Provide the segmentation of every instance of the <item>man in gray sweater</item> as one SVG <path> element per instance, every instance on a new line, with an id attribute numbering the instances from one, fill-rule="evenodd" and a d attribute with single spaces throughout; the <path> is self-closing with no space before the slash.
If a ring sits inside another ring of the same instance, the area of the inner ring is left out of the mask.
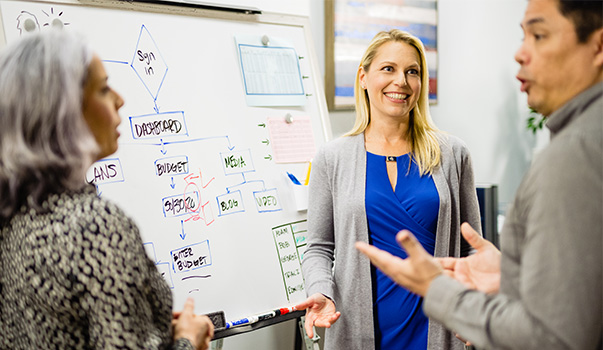
<path id="1" fill-rule="evenodd" d="M 442 323 L 479 348 L 498 349 L 602 349 L 603 309 L 603 247 L 603 1 L 529 0 L 522 24 L 525 38 L 514 59 L 521 65 L 517 78 L 521 83 L 521 90 L 527 92 L 529 105 L 548 118 L 547 125 L 551 132 L 551 143 L 536 159 L 524 178 L 508 213 L 501 235 L 501 255 L 493 246 L 476 235 L 466 223 L 462 228 L 463 235 L 476 249 L 476 253 L 466 258 L 436 260 L 424 251 L 409 231 L 398 233 L 398 240 L 410 256 L 403 261 L 366 244 L 357 243 L 357 248 L 369 257 L 373 263 L 400 284 L 418 294 L 425 296 L 424 311 L 431 318 Z"/>

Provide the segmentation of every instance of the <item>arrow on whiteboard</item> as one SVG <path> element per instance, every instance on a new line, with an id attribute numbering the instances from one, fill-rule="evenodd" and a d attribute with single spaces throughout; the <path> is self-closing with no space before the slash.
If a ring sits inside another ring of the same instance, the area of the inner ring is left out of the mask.
<path id="1" fill-rule="evenodd" d="M 181 232 L 180 236 L 183 241 L 185 239 L 186 235 L 184 232 L 183 224 L 183 220 L 181 220 L 181 228 L 182 234 Z"/>
<path id="2" fill-rule="evenodd" d="M 191 139 L 176 141 L 171 141 L 165 142 L 161 139 L 160 138 L 161 143 L 150 143 L 150 145 L 161 145 L 163 149 L 163 145 L 178 144 L 187 143 L 201 141 L 213 139 L 217 139 L 226 138 L 226 139 L 228 143 L 228 148 L 229 150 L 233 150 L 236 146 L 232 146 L 230 140 L 228 136 L 214 136 L 210 137 L 206 137 L 202 138 Z M 168 152 L 166 150 L 164 154 Z"/>
<path id="3" fill-rule="evenodd" d="M 261 127 L 265 128 L 266 126 L 266 124 L 264 123 L 258 124 L 259 127 Z"/>
<path id="4" fill-rule="evenodd" d="M 200 177 L 195 175 L 197 174 L 194 173 L 190 173 L 192 174 L 187 175 L 184 179 L 187 184 L 194 181 L 190 181 L 188 180 L 193 180 L 198 178 Z"/>
<path id="5" fill-rule="evenodd" d="M 162 138 L 161 140 L 160 138 L 161 146 L 161 153 L 165 155 L 167 152 L 166 148 L 165 150 L 165 145 Z"/>
<path id="6" fill-rule="evenodd" d="M 173 190 L 175 187 L 174 179 L 172 176 L 171 178 L 171 182 L 170 186 Z"/>
<path id="7" fill-rule="evenodd" d="M 269 155 L 264 157 L 265 158 L 263 159 L 272 160 L 272 157 L 269 153 Z"/>
<path id="8" fill-rule="evenodd" d="M 154 102 L 154 108 L 155 112 L 159 114 L 159 107 L 157 106 L 156 99 Z"/>
<path id="9" fill-rule="evenodd" d="M 261 142 L 267 145 L 271 144 L 269 143 L 271 142 L 267 139 L 262 141 Z"/>
<path id="10" fill-rule="evenodd" d="M 228 142 L 228 147 L 229 151 L 232 151 L 235 147 L 236 146 L 231 146 L 231 144 L 230 140 L 228 136 L 226 136 L 226 138 Z"/>

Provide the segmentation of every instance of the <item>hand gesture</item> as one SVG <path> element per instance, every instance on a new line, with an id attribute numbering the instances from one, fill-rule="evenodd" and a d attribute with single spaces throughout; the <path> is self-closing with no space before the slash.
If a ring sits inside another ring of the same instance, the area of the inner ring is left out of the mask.
<path id="1" fill-rule="evenodd" d="M 314 338 L 313 328 L 314 326 L 318 327 L 329 328 L 338 320 L 341 315 L 341 313 L 336 310 L 334 302 L 330 299 L 319 293 L 315 293 L 303 302 L 294 307 L 298 310 L 302 310 L 306 309 L 305 325 L 304 326 L 306 332 L 309 338 Z"/>
<path id="2" fill-rule="evenodd" d="M 408 255 L 407 259 L 401 259 L 375 247 L 362 242 L 357 242 L 356 247 L 359 251 L 368 257 L 374 265 L 398 284 L 421 296 L 425 296 L 432 280 L 443 272 L 442 266 L 427 252 L 412 234 L 412 233 L 406 230 L 402 230 L 397 234 L 396 238 L 398 242 Z"/>
<path id="3" fill-rule="evenodd" d="M 210 319 L 204 315 L 194 315 L 194 302 L 192 298 L 188 298 L 182 311 L 173 313 L 172 326 L 174 333 L 174 340 L 185 338 L 190 341 L 194 349 L 199 350 L 205 350 L 209 349 L 210 342 L 214 335 L 214 326 Z"/>
<path id="4" fill-rule="evenodd" d="M 500 267 L 501 253 L 493 244 L 482 237 L 466 222 L 461 227 L 462 234 L 465 239 L 476 251 L 474 254 L 461 258 L 439 258 L 437 259 L 443 267 L 446 274 L 461 282 L 469 288 L 478 290 L 487 293 L 497 293 L 500 285 Z"/>

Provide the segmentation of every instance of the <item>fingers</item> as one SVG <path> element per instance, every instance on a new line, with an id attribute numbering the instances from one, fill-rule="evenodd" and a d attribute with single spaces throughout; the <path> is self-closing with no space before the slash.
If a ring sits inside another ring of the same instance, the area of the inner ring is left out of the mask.
<path id="1" fill-rule="evenodd" d="M 315 318 L 312 324 L 316 327 L 326 328 L 330 328 L 332 324 L 333 324 L 338 320 L 341 315 L 341 313 L 339 312 L 335 312 L 337 313 L 331 315 L 320 317 Z"/>
<path id="2" fill-rule="evenodd" d="M 194 315 L 195 318 L 197 337 L 198 350 L 205 350 L 209 349 L 210 343 L 214 335 L 214 327 L 211 321 L 208 316 L 204 315 Z"/>
<path id="3" fill-rule="evenodd" d="M 386 252 L 374 247 L 373 246 L 363 242 L 356 242 L 355 246 L 360 252 L 368 257 L 375 266 L 380 266 L 387 262 L 390 254 Z"/>
<path id="4" fill-rule="evenodd" d="M 316 317 L 312 317 L 306 316 L 304 327 L 307 335 L 311 340 L 314 336 L 313 331 L 314 322 Z"/>
<path id="5" fill-rule="evenodd" d="M 356 247 L 359 251 L 367 256 L 376 267 L 398 284 L 416 294 L 424 297 L 433 279 L 442 273 L 443 268 L 422 246 L 410 232 L 406 230 L 402 230 L 397 234 L 396 238 L 400 245 L 406 252 L 408 256 L 405 260 L 377 248 L 361 242 L 356 242 Z"/>
<path id="6" fill-rule="evenodd" d="M 369 258 L 374 265 L 383 271 L 387 274 L 389 267 L 395 259 L 392 255 L 375 247 L 363 242 L 356 242 L 355 246 L 358 250 Z"/>
<path id="7" fill-rule="evenodd" d="M 305 320 L 304 327 L 308 337 L 312 339 L 314 335 L 314 327 L 329 328 L 340 318 L 341 312 L 338 311 L 331 315 L 325 316 L 321 316 L 313 314 L 307 315 Z"/>
<path id="8" fill-rule="evenodd" d="M 309 297 L 304 301 L 294 306 L 295 311 L 296 310 L 305 310 L 310 308 L 314 308 L 318 306 L 323 305 L 324 307 L 324 303 L 327 299 L 324 295 L 319 293 L 315 293 Z"/>
<path id="9" fill-rule="evenodd" d="M 436 261 L 446 270 L 454 270 L 456 264 L 458 260 L 458 258 L 449 257 L 445 257 L 443 258 L 435 258 Z"/>
<path id="10" fill-rule="evenodd" d="M 194 314 L 194 300 L 191 298 L 187 298 L 187 299 L 184 305 L 183 310 L 178 314 L 181 315 L 187 313 Z"/>
<path id="11" fill-rule="evenodd" d="M 470 346 L 472 345 L 471 342 L 467 341 L 459 335 L 460 334 L 455 333 L 455 337 L 463 342 L 466 346 Z"/>
<path id="12" fill-rule="evenodd" d="M 295 311 L 296 310 L 304 310 L 310 308 L 314 308 L 324 303 L 327 299 L 323 294 L 319 293 L 314 293 L 314 294 L 310 296 L 304 301 L 294 306 Z"/>
<path id="13" fill-rule="evenodd" d="M 314 335 L 313 328 L 315 324 L 318 317 L 318 311 L 314 309 L 317 304 L 317 299 L 321 297 L 327 299 L 323 295 L 319 293 L 315 293 L 309 297 L 303 302 L 295 306 L 296 310 L 301 310 L 306 309 L 306 313 L 304 326 L 307 336 L 312 339 Z"/>
<path id="14" fill-rule="evenodd" d="M 461 225 L 461 232 L 466 241 L 475 249 L 478 250 L 482 249 L 485 245 L 487 241 L 482 237 L 479 234 L 475 229 L 473 229 L 469 223 L 466 222 Z"/>
<path id="15" fill-rule="evenodd" d="M 210 337 L 206 337 L 203 341 L 201 345 L 200 350 L 208 350 L 210 347 L 211 343 L 211 339 Z"/>
<path id="16" fill-rule="evenodd" d="M 212 322 L 209 317 L 205 315 L 201 315 L 200 317 L 202 318 L 206 325 L 208 329 L 208 335 L 209 339 L 212 339 L 214 336 L 214 326 Z"/>
<path id="17" fill-rule="evenodd" d="M 409 257 L 414 256 L 429 255 L 410 231 L 406 230 L 402 230 L 397 234 L 396 239 L 401 246 L 407 253 Z M 361 252 L 371 259 L 371 260 L 376 266 L 380 267 L 385 263 L 391 263 L 395 258 L 390 254 L 363 242 L 357 242 L 355 246 Z"/>
<path id="18" fill-rule="evenodd" d="M 334 315 L 330 316 L 329 322 L 330 320 L 330 325 L 326 328 L 328 328 L 333 324 L 340 318 L 341 314 L 341 312 L 336 312 Z"/>
<path id="19" fill-rule="evenodd" d="M 188 298 L 185 303 L 182 311 L 173 313 L 172 325 L 173 327 L 173 340 L 184 338 L 189 340 L 195 349 L 200 350 L 208 349 L 211 341 L 214 335 L 214 326 L 210 319 L 205 315 L 196 315 L 194 312 L 194 301 L 192 298 Z"/>
<path id="20" fill-rule="evenodd" d="M 414 256 L 418 257 L 425 254 L 428 254 L 420 243 L 410 231 L 406 230 L 402 230 L 397 234 L 396 239 L 400 245 L 407 253 L 409 257 Z"/>
<path id="21" fill-rule="evenodd" d="M 454 272 L 451 270 L 446 270 L 446 269 L 442 271 L 443 273 L 444 274 L 449 277 L 454 278 L 455 276 L 454 277 Z"/>
<path id="22" fill-rule="evenodd" d="M 211 340 L 209 339 L 205 339 L 198 349 L 199 350 L 208 350 L 210 346 Z"/>
<path id="23" fill-rule="evenodd" d="M 331 325 L 339 319 L 341 313 L 336 311 L 334 302 L 321 293 L 312 294 L 305 303 L 309 305 L 300 305 L 306 307 L 307 307 L 304 325 L 304 328 L 309 338 L 314 338 L 314 327 L 330 328 Z"/>
<path id="24" fill-rule="evenodd" d="M 207 328 L 207 332 L 204 340 L 203 343 L 205 345 L 205 349 L 209 349 L 212 338 L 213 340 L 214 334 L 214 326 L 210 319 L 205 315 L 201 316 L 201 317 L 205 323 Z"/>
<path id="25" fill-rule="evenodd" d="M 294 306 L 296 310 L 304 310 L 308 308 L 315 303 L 311 296 L 304 301 Z"/>

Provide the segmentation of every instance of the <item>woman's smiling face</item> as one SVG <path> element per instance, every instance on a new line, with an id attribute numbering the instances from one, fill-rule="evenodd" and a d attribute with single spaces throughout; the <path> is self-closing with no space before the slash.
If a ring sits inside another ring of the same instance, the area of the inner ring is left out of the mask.
<path id="1" fill-rule="evenodd" d="M 415 108 L 421 91 L 421 60 L 416 48 L 404 42 L 389 41 L 380 46 L 368 69 L 361 68 L 359 77 L 361 85 L 366 89 L 369 97 L 371 118 L 381 118 L 385 117 L 398 118 L 403 117 L 408 118 L 410 111 Z"/>

